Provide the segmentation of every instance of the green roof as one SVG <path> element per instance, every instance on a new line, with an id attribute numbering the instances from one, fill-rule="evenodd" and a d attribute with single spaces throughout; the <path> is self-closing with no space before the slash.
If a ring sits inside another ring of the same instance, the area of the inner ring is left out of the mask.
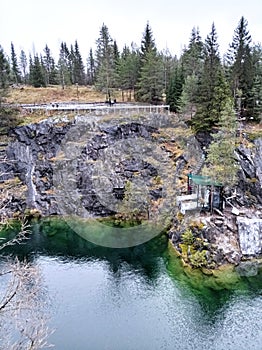
<path id="1" fill-rule="evenodd" d="M 195 175 L 190 173 L 188 176 L 188 178 L 192 180 L 194 184 L 198 185 L 209 186 L 214 185 L 212 186 L 217 186 L 221 187 L 223 186 L 222 184 L 215 181 L 210 177 L 209 176 Z"/>

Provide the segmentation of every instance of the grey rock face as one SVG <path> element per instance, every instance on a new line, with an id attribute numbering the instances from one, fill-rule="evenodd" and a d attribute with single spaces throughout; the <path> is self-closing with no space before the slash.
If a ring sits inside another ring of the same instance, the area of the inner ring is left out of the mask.
<path id="1" fill-rule="evenodd" d="M 242 145 L 236 149 L 236 154 L 240 164 L 240 170 L 238 174 L 239 176 L 238 191 L 242 193 L 242 197 L 240 201 L 242 205 L 248 206 L 256 204 L 262 204 L 262 140 L 261 138 L 254 141 L 254 148 L 247 148 Z"/>
<path id="2" fill-rule="evenodd" d="M 27 187 L 27 207 L 39 210 L 44 215 L 60 214 L 60 210 L 54 190 L 54 179 L 57 187 L 66 180 L 62 177 L 68 176 L 68 185 L 63 194 L 68 202 L 73 203 L 76 197 L 77 207 L 81 206 L 95 216 L 106 216 L 114 213 L 114 205 L 121 202 L 124 196 L 125 184 L 129 181 L 134 181 L 139 188 L 140 183 L 149 188 L 152 184 L 152 179 L 159 174 L 159 170 L 153 163 L 161 162 L 163 168 L 169 160 L 168 153 L 164 151 L 159 155 L 156 154 L 153 160 L 147 161 L 145 155 L 150 159 L 152 147 L 158 144 L 153 140 L 152 133 L 158 131 L 152 124 L 144 124 L 134 121 L 123 123 L 107 122 L 99 123 L 93 118 L 89 123 L 77 116 L 74 120 L 62 119 L 48 119 L 38 124 L 32 124 L 16 128 L 12 132 L 13 142 L 8 146 L 7 154 L 13 165 L 13 171 Z M 154 186 L 148 193 L 151 200 L 156 200 L 165 194 L 160 184 Z M 155 118 L 157 124 L 166 123 L 160 118 Z M 71 147 L 62 146 L 66 141 Z M 74 177 L 74 183 L 69 181 Z M 65 167 L 67 171 L 60 171 Z M 104 189 L 101 195 L 100 188 Z"/>
<path id="3" fill-rule="evenodd" d="M 250 219 L 246 218 L 238 217 L 237 220 L 239 239 L 241 251 L 243 255 L 250 256 L 254 256 L 262 254 L 262 219 L 254 218 Z"/>

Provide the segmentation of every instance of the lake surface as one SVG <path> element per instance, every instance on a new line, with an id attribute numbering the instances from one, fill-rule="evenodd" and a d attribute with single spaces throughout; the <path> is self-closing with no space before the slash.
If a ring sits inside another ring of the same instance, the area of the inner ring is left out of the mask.
<path id="1" fill-rule="evenodd" d="M 114 249 L 99 247 L 83 240 L 62 223 L 54 224 L 48 221 L 42 224 L 35 224 L 32 239 L 24 245 L 12 249 L 11 253 L 21 257 L 26 256 L 39 267 L 49 300 L 49 325 L 55 332 L 48 338 L 56 350 L 161 350 L 187 349 L 246 350 L 262 350 L 262 271 L 256 276 L 239 278 L 236 284 L 227 289 L 213 283 L 203 283 L 211 278 L 205 275 L 204 280 L 196 274 L 195 278 L 189 278 L 183 270 L 179 261 L 168 244 L 165 236 L 160 236 L 145 244 L 136 247 L 123 249 Z"/>

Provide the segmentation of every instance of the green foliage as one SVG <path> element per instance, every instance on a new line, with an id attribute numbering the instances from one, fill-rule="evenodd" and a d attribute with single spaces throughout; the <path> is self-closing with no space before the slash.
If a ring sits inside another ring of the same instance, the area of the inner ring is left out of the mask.
<path id="1" fill-rule="evenodd" d="M 108 99 L 110 99 L 110 91 L 115 85 L 117 78 L 117 73 L 115 69 L 116 67 L 115 57 L 114 44 L 112 39 L 110 35 L 108 27 L 104 24 L 103 24 L 100 31 L 100 35 L 96 42 L 97 46 L 95 63 L 96 61 L 96 70 L 95 83 L 97 88 L 101 91 L 105 91 L 108 95 Z"/>
<path id="2" fill-rule="evenodd" d="M 44 73 L 45 83 L 46 86 L 50 84 L 55 85 L 53 84 L 57 84 L 57 72 L 55 64 L 55 61 L 51 54 L 51 52 L 48 46 L 46 45 L 44 49 L 43 64 L 43 69 Z"/>
<path id="3" fill-rule="evenodd" d="M 143 36 L 141 43 L 141 56 L 143 60 L 149 52 L 153 51 L 156 53 L 157 50 L 156 49 L 155 42 L 153 36 L 152 30 L 149 24 L 150 23 L 147 23 Z"/>
<path id="4" fill-rule="evenodd" d="M 180 100 L 183 89 L 183 85 L 184 81 L 181 67 L 177 66 L 176 66 L 171 76 L 167 90 L 166 97 L 166 101 L 170 106 L 170 110 L 176 112 L 178 112 L 180 108 Z"/>
<path id="5" fill-rule="evenodd" d="M 9 82 L 10 74 L 10 67 L 7 59 L 1 46 L 0 47 L 0 107 L 4 97 L 7 95 Z"/>
<path id="6" fill-rule="evenodd" d="M 39 58 L 38 55 L 35 55 L 33 61 L 31 58 L 30 61 L 29 71 L 30 69 L 29 76 L 29 80 L 31 84 L 35 87 L 44 87 L 46 86 L 46 82 L 45 81 L 43 67 L 42 63 Z"/>
<path id="7" fill-rule="evenodd" d="M 247 20 L 242 16 L 236 29 L 235 30 L 233 40 L 227 55 L 228 73 L 233 96 L 234 96 L 234 100 L 235 106 L 238 110 L 239 114 L 243 117 L 251 117 L 252 109 L 252 103 L 250 97 L 250 93 L 251 93 L 255 76 L 254 66 L 252 61 L 251 44 L 252 39 L 247 28 L 248 24 Z"/>
<path id="8" fill-rule="evenodd" d="M 182 239 L 183 244 L 190 245 L 192 245 L 193 244 L 195 239 L 191 229 L 187 229 L 182 235 L 181 237 Z"/>
<path id="9" fill-rule="evenodd" d="M 219 124 L 219 128 L 217 133 L 213 135 L 213 141 L 210 146 L 208 150 L 208 154 L 207 159 L 208 167 L 206 173 L 217 182 L 219 182 L 225 185 L 232 186 L 236 183 L 236 175 L 238 168 L 234 154 L 235 149 L 236 145 L 236 118 L 231 99 L 228 99 L 221 114 Z"/>
<path id="10" fill-rule="evenodd" d="M 203 65 L 203 54 L 204 44 L 202 41 L 200 34 L 199 29 L 194 27 L 192 30 L 190 39 L 188 47 L 183 53 L 181 59 L 181 61 L 183 69 L 183 73 L 185 80 L 187 77 L 194 76 L 199 77 L 201 73 Z"/>
<path id="11" fill-rule="evenodd" d="M 227 83 L 225 77 L 219 56 L 216 30 L 213 23 L 210 34 L 207 37 L 204 48 L 204 64 L 202 73 L 198 83 L 197 94 L 197 111 L 192 119 L 191 124 L 196 131 L 209 131 L 218 123 L 222 109 L 223 109 L 225 102 L 230 96 L 230 91 Z"/>
<path id="12" fill-rule="evenodd" d="M 140 56 L 138 51 L 132 44 L 131 51 L 129 47 L 125 46 L 123 50 L 122 54 L 118 62 L 118 81 L 119 85 L 123 91 L 125 90 L 129 90 L 130 92 L 134 90 L 138 79 L 140 67 Z M 131 98 L 129 95 L 129 99 L 131 100 Z"/>
<path id="13" fill-rule="evenodd" d="M 163 76 L 161 68 L 161 61 L 160 57 L 154 49 L 146 53 L 142 64 L 136 90 L 136 96 L 139 101 L 144 102 L 155 103 L 162 100 L 162 94 L 164 90 L 164 83 Z"/>
<path id="14" fill-rule="evenodd" d="M 198 268 L 203 267 L 207 265 L 207 260 L 206 256 L 207 250 L 203 250 L 201 251 L 197 250 L 195 253 L 191 254 L 190 258 L 190 262 L 194 268 L 195 267 Z"/>
<path id="15" fill-rule="evenodd" d="M 21 74 L 19 70 L 18 62 L 13 43 L 11 43 L 11 82 L 15 83 L 17 84 L 21 82 Z"/>

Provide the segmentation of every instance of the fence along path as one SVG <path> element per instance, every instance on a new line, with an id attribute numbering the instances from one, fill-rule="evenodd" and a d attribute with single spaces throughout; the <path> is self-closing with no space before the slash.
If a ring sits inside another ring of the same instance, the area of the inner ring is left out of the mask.
<path id="1" fill-rule="evenodd" d="M 114 103 L 110 105 L 106 103 L 51 103 L 49 104 L 23 104 L 19 106 L 22 108 L 33 112 L 35 110 L 45 110 L 46 113 L 54 111 L 62 111 L 77 112 L 81 111 L 88 112 L 96 112 L 104 114 L 114 113 L 118 114 L 123 113 L 166 113 L 170 113 L 170 105 L 144 105 L 134 104 Z"/>

